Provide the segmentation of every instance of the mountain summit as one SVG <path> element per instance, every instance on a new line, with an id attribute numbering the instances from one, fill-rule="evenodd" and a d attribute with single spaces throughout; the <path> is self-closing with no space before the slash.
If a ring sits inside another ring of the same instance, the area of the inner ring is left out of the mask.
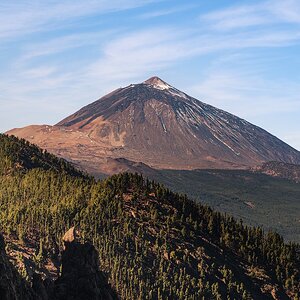
<path id="1" fill-rule="evenodd" d="M 147 84 L 155 86 L 164 86 L 167 87 L 165 88 L 172 87 L 164 81 L 158 77 L 156 76 L 154 76 L 148 79 L 143 82 L 145 84 Z"/>
<path id="2" fill-rule="evenodd" d="M 96 172 L 113 173 L 120 169 L 120 158 L 123 158 L 122 164 L 127 163 L 142 162 L 154 168 L 179 169 L 214 168 L 244 168 L 268 161 L 279 161 L 300 164 L 300 153 L 268 132 L 238 117 L 200 101 L 179 90 L 157 77 L 152 77 L 144 82 L 117 89 L 81 109 L 53 126 L 32 126 L 12 130 L 7 133 L 27 139 L 52 152 L 69 160 L 77 162 L 86 170 Z M 107 166 L 108 161 L 112 167 Z"/>

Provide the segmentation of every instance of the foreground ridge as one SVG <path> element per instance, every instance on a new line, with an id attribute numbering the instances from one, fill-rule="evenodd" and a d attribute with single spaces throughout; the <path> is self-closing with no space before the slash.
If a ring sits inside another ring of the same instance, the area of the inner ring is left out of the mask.
<path id="1" fill-rule="evenodd" d="M 34 168 L 20 171 L 15 163 L 9 173 L 7 169 L 0 169 L 0 212 L 1 221 L 0 228 L 11 242 L 15 236 L 22 242 L 21 248 L 32 243 L 37 250 L 35 259 L 29 257 L 30 265 L 40 271 L 40 266 L 46 266 L 59 257 L 55 249 L 62 247 L 61 239 L 71 225 L 80 225 L 81 238 L 85 247 L 77 246 L 75 228 L 65 239 L 65 250 L 62 261 L 68 264 L 63 267 L 61 278 L 57 284 L 67 279 L 66 272 L 76 269 L 74 262 L 81 266 L 81 260 L 76 258 L 79 252 L 91 254 L 91 258 L 83 259 L 89 262 L 88 270 L 95 274 L 96 257 L 99 257 L 100 269 L 108 274 L 108 280 L 121 299 L 197 299 L 297 299 L 300 289 L 299 282 L 299 245 L 295 243 L 286 244 L 281 236 L 274 232 L 266 233 L 259 227 L 249 227 L 229 216 L 218 213 L 207 207 L 189 200 L 186 196 L 175 194 L 158 183 L 148 180 L 137 174 L 126 173 L 113 176 L 103 181 L 97 181 L 88 177 L 75 175 L 71 172 L 64 174 L 54 169 Z M 26 148 L 28 154 L 32 154 L 27 144 L 21 141 L 18 145 Z M 15 153 L 9 153 L 5 159 L 8 165 Z M 32 275 L 25 273 L 27 280 L 32 282 Z M 11 253 L 16 251 L 12 244 L 8 244 Z M 92 241 L 99 254 L 94 249 L 88 241 Z M 13 142 L 11 137 L 3 137 L 7 141 Z M 67 253 L 71 254 L 71 260 L 66 259 Z M 77 280 L 75 275 L 72 280 L 72 284 Z M 69 295 L 68 287 L 63 292 Z M 46 155 L 42 155 L 41 160 L 46 159 Z"/>

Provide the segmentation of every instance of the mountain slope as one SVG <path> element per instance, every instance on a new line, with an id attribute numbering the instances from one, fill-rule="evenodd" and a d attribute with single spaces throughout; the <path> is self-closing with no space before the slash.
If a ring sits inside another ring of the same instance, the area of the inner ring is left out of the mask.
<path id="1" fill-rule="evenodd" d="M 109 282 L 116 290 L 121 299 L 268 299 L 294 299 L 300 290 L 299 271 L 299 244 L 285 244 L 281 236 L 275 233 L 264 234 L 262 228 L 252 228 L 190 200 L 185 196 L 172 193 L 161 185 L 134 174 L 115 175 L 103 181 L 97 181 L 52 169 L 35 168 L 22 170 L 17 169 L 9 174 L 0 172 L 0 229 L 7 237 L 19 237 L 26 244 L 34 245 L 40 254 L 29 259 L 31 267 L 40 264 L 45 264 L 51 258 L 57 256 L 57 248 L 61 246 L 62 236 L 71 225 L 80 225 L 83 240 L 93 241 L 98 251 L 102 270 L 108 274 Z M 30 153 L 29 145 L 25 145 L 26 153 Z M 19 153 L 18 145 L 12 148 Z M 42 154 L 41 159 L 46 161 L 46 155 Z M 9 153 L 14 158 L 15 152 Z M 32 278 L 28 272 L 27 277 Z"/>
<path id="2" fill-rule="evenodd" d="M 157 77 L 153 77 L 140 84 L 135 84 L 116 90 L 87 106 L 53 126 L 32 126 L 12 130 L 7 133 L 27 139 L 50 151 L 71 161 L 77 162 L 85 169 L 93 173 L 101 172 L 106 173 L 115 173 L 105 168 L 105 160 L 123 158 L 135 162 L 142 162 L 154 168 L 177 169 L 216 168 L 243 168 L 256 165 L 268 161 L 281 161 L 296 164 L 300 163 L 300 156 L 299 152 L 264 130 L 240 118 L 197 100 L 171 86 Z"/>

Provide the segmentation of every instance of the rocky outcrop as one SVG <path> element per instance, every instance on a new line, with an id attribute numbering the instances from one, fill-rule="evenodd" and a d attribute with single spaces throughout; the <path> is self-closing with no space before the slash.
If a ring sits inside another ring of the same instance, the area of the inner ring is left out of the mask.
<path id="1" fill-rule="evenodd" d="M 64 245 L 64 250 L 62 254 L 62 269 L 61 276 L 55 281 L 52 298 L 58 300 L 79 300 L 83 299 L 88 300 L 111 300 L 118 299 L 117 296 L 108 284 L 104 274 L 99 269 L 98 252 L 92 244 L 87 242 L 83 244 L 77 241 L 76 234 L 77 231 L 73 226 L 65 235 L 63 239 Z"/>
<path id="2" fill-rule="evenodd" d="M 64 246 L 73 242 L 78 242 L 77 238 L 79 235 L 79 229 L 74 226 L 70 228 L 64 235 L 62 241 L 63 239 L 63 242 Z"/>

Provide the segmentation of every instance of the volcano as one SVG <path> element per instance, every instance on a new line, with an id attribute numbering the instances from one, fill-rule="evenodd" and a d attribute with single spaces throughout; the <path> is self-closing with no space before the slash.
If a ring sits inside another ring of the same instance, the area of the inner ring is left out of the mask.
<path id="1" fill-rule="evenodd" d="M 252 167 L 268 161 L 276 161 L 296 164 L 300 164 L 300 153 L 276 137 L 264 130 L 236 116 L 198 100 L 179 90 L 157 77 L 152 77 L 144 82 L 117 89 L 81 109 L 53 126 L 47 125 L 33 125 L 8 131 L 8 133 L 28 140 L 53 153 L 78 165 L 83 169 L 94 174 L 110 174 L 137 168 L 146 168 L 187 170 L 204 168 L 233 169 L 240 169 Z"/>

